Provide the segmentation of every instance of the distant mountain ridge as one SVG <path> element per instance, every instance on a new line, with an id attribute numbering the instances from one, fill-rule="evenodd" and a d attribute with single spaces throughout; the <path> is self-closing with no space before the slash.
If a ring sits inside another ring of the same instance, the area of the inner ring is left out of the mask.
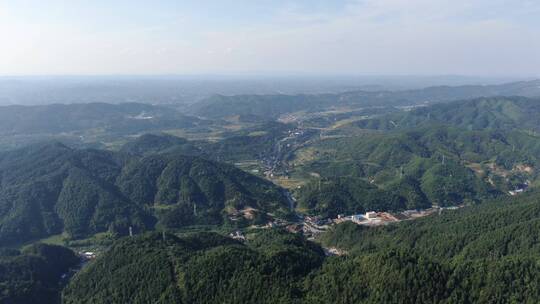
<path id="1" fill-rule="evenodd" d="M 540 96 L 540 80 L 534 80 L 498 85 L 471 85 L 451 87 L 447 86 L 439 86 L 413 90 L 397 91 L 356 91 L 333 94 L 324 94 L 310 95 L 306 94 L 294 95 L 236 95 L 232 96 L 216 95 L 192 105 L 189 112 L 202 117 L 217 118 L 238 115 L 254 115 L 264 117 L 276 118 L 283 114 L 303 110 L 310 111 L 339 106 L 354 106 L 358 107 L 375 106 L 408 106 L 482 97 L 505 96 L 514 96 L 535 97 Z"/>
<path id="2" fill-rule="evenodd" d="M 504 130 L 519 129 L 540 132 L 540 98 L 516 97 L 502 97 L 480 98 L 433 105 L 414 109 L 408 112 L 394 113 L 373 118 L 354 122 L 353 125 L 361 128 L 386 130 L 414 128 L 431 124 L 446 124 L 471 130 L 494 129 Z"/>
<path id="3" fill-rule="evenodd" d="M 81 131 L 91 129 L 101 128 L 113 133 L 133 133 L 158 129 L 179 128 L 195 125 L 201 121 L 194 117 L 190 117 L 180 113 L 173 109 L 154 105 L 138 103 L 109 104 L 104 103 L 89 103 L 85 104 L 55 104 L 35 106 L 0 106 L 0 135 L 33 134 L 43 134 Z"/>

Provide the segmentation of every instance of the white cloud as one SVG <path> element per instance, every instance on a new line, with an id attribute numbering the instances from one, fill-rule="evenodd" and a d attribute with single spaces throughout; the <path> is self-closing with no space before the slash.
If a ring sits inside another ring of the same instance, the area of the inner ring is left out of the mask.
<path id="1" fill-rule="evenodd" d="M 97 31 L 54 24 L 39 24 L 21 23 L 9 18 L 0 18 L 0 74 L 21 73 L 93 74 L 122 73 L 225 73 L 249 71 L 380 74 L 531 74 L 540 71 L 540 23 L 530 16 L 540 11 L 540 1 L 475 0 L 363 0 L 350 4 L 340 12 L 327 13 L 319 11 L 307 13 L 295 7 L 285 7 L 269 21 L 255 23 L 245 27 L 203 27 L 199 21 L 183 17 L 177 21 L 120 30 L 113 28 L 109 31 Z"/>

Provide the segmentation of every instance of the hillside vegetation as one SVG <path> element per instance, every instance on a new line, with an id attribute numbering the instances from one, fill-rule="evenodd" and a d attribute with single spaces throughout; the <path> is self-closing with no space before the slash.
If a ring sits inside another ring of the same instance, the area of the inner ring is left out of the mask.
<path id="1" fill-rule="evenodd" d="M 327 246 L 336 246 L 346 250 L 353 256 L 362 256 L 390 250 L 412 251 L 428 260 L 436 261 L 446 269 L 450 275 L 446 285 L 449 302 L 470 303 L 535 303 L 540 297 L 538 287 L 540 283 L 540 269 L 538 265 L 538 245 L 537 237 L 540 227 L 540 197 L 538 192 L 532 192 L 523 197 L 501 199 L 497 201 L 455 211 L 444 212 L 440 215 L 394 225 L 367 229 L 351 223 L 340 224 L 322 238 L 322 242 Z"/>
<path id="2" fill-rule="evenodd" d="M 317 151 L 311 160 L 300 162 L 294 167 L 297 172 L 314 172 L 331 181 L 342 180 L 354 181 L 362 178 L 363 183 L 357 181 L 354 188 L 362 190 L 368 182 L 378 196 L 382 196 L 382 191 L 407 193 L 422 203 L 425 196 L 430 203 L 446 206 L 489 199 L 512 190 L 525 187 L 537 178 L 536 168 L 539 166 L 540 140 L 537 136 L 518 131 L 501 131 L 493 130 L 469 131 L 452 127 L 435 125 L 410 131 L 397 131 L 389 133 L 365 133 L 359 136 L 324 140 L 308 147 Z M 297 191 L 300 203 L 306 201 L 305 197 L 325 196 L 337 204 L 340 199 L 330 199 L 332 195 L 344 192 L 351 192 L 343 182 L 337 183 L 332 190 L 327 192 L 323 182 L 323 189 L 308 185 L 303 189 Z M 408 206 L 405 199 L 393 208 L 381 204 L 371 205 L 375 210 L 402 209 Z M 370 205 L 368 196 L 364 194 L 357 196 L 355 207 Z M 349 212 L 366 210 L 362 208 L 344 208 Z M 390 204 L 395 199 L 384 199 Z M 348 204 L 341 204 L 342 209 Z"/>
<path id="3" fill-rule="evenodd" d="M 165 134 L 145 134 L 134 139 L 126 143 L 120 150 L 122 152 L 135 155 L 149 155 L 157 153 L 177 153 L 185 155 L 194 155 L 214 160 L 232 162 L 237 161 L 261 159 L 265 157 L 269 157 L 276 152 L 276 143 L 282 138 L 286 136 L 293 126 L 286 124 L 275 122 L 264 122 L 240 130 L 234 131 L 224 132 L 221 139 L 216 141 L 195 140 L 191 141 L 181 138 Z"/>
<path id="4" fill-rule="evenodd" d="M 324 246 L 336 246 L 347 251 L 347 256 L 325 257 L 321 248 L 299 236 L 275 230 L 264 230 L 248 234 L 246 243 L 241 243 L 213 234 L 194 234 L 178 238 L 167 234 L 152 234 L 126 239 L 114 245 L 108 252 L 78 274 L 63 292 L 63 298 L 66 303 L 104 303 L 115 302 L 148 303 L 371 303 L 536 303 L 539 299 L 540 273 L 537 254 L 540 211 L 537 192 L 522 197 L 502 200 L 456 211 L 446 211 L 441 214 L 414 221 L 375 228 L 369 228 L 350 223 L 341 224 L 321 238 Z"/>
<path id="5" fill-rule="evenodd" d="M 249 247 L 216 234 L 201 233 L 180 238 L 168 234 L 164 235 L 156 233 L 118 242 L 102 257 L 79 273 L 63 292 L 63 303 L 224 303 L 293 303 L 298 301 L 301 295 L 301 280 L 311 269 L 319 267 L 325 258 L 321 248 L 304 240 L 299 236 L 276 231 L 264 231 L 252 237 Z"/>
<path id="6" fill-rule="evenodd" d="M 309 213 L 326 217 L 335 218 L 339 214 L 363 213 L 369 211 L 377 211 L 415 209 L 422 209 L 431 207 L 431 203 L 421 189 L 419 184 L 413 179 L 409 177 L 401 179 L 395 183 L 388 186 L 388 190 L 381 189 L 359 178 L 342 178 L 334 178 L 318 180 L 314 180 L 303 187 L 296 192 L 299 208 Z"/>
<path id="7" fill-rule="evenodd" d="M 519 96 L 536 97 L 540 96 L 540 91 L 538 87 L 538 81 L 530 81 L 488 86 L 462 86 L 452 87 L 446 86 L 430 87 L 422 89 L 399 91 L 356 91 L 332 94 L 304 95 L 242 95 L 228 96 L 218 95 L 208 98 L 193 105 L 190 112 L 194 113 L 200 116 L 212 118 L 222 118 L 237 115 L 252 115 L 267 118 L 276 118 L 283 114 L 299 111 L 305 111 L 309 112 L 322 110 L 335 107 L 355 107 L 402 106 L 421 105 L 427 103 L 445 102 L 482 97 L 503 96 Z"/>
<path id="8" fill-rule="evenodd" d="M 387 130 L 421 127 L 432 124 L 444 124 L 462 128 L 469 130 L 481 130 L 485 129 L 506 130 L 519 129 L 538 132 L 540 129 L 540 121 L 538 117 L 540 113 L 540 99 L 536 98 L 535 99 L 520 97 L 494 97 L 492 98 L 482 98 L 442 104 L 433 105 L 428 107 L 421 107 L 408 112 L 404 112 L 381 116 L 376 118 L 358 121 L 353 124 L 359 127 L 372 129 Z"/>
<path id="9" fill-rule="evenodd" d="M 79 238 L 106 231 L 126 235 L 129 225 L 136 232 L 153 228 L 157 221 L 160 226 L 172 228 L 195 224 L 219 224 L 228 223 L 241 225 L 254 220 L 242 217 L 231 220 L 230 215 L 249 207 L 263 216 L 270 211 L 279 216 L 289 213 L 287 201 L 281 190 L 271 183 L 244 172 L 229 165 L 209 161 L 196 157 L 177 154 L 166 154 L 144 157 L 129 156 L 125 154 L 96 150 L 78 150 L 54 143 L 36 145 L 10 152 L 0 154 L 0 242 L 11 242 L 27 240 L 62 233 L 71 238 Z"/>
<path id="10" fill-rule="evenodd" d="M 70 250 L 60 246 L 40 244 L 34 244 L 21 251 L 10 249 L 0 248 L 0 303 L 18 304 L 37 303 L 50 304 L 59 303 L 59 293 L 61 289 L 60 282 L 62 275 L 67 273 L 70 268 L 78 265 L 80 261 L 78 257 Z"/>
<path id="11" fill-rule="evenodd" d="M 67 132 L 82 131 L 101 128 L 110 133 L 125 133 L 130 134 L 157 129 L 169 129 L 193 126 L 201 121 L 196 118 L 183 115 L 172 109 L 147 104 L 133 103 L 112 104 L 102 103 L 89 103 L 85 104 L 58 104 L 34 106 L 6 106 L 0 107 L 0 135 L 31 134 L 38 133 L 45 134 Z"/>

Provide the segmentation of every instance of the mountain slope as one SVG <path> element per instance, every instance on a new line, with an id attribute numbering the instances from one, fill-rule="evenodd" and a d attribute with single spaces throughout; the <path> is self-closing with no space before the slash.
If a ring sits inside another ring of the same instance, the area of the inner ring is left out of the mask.
<path id="1" fill-rule="evenodd" d="M 295 193 L 300 208 L 308 213 L 325 217 L 335 218 L 340 214 L 363 213 L 369 211 L 377 211 L 431 208 L 431 203 L 422 191 L 420 186 L 417 181 L 409 177 L 403 178 L 387 187 L 387 189 L 382 189 L 359 178 L 341 177 L 342 178 L 322 179 L 319 181 L 313 181 L 304 186 Z"/>
<path id="2" fill-rule="evenodd" d="M 540 228 L 540 195 L 536 190 L 521 196 L 500 198 L 487 204 L 482 204 L 465 208 L 455 211 L 446 211 L 439 215 L 402 223 L 398 225 L 368 229 L 349 223 L 338 225 L 330 232 L 321 239 L 325 245 L 347 249 L 356 254 L 381 250 L 401 248 L 413 249 L 419 254 L 438 259 L 448 259 L 458 263 L 468 260 L 477 260 L 517 256 L 536 256 L 540 245 L 536 240 L 536 235 Z"/>
<path id="3" fill-rule="evenodd" d="M 103 256 L 79 273 L 63 292 L 64 303 L 230 303 L 298 303 L 300 287 L 298 280 L 313 268 L 319 267 L 323 260 L 324 254 L 321 248 L 304 240 L 299 236 L 291 235 L 274 231 L 263 231 L 253 237 L 249 246 L 219 235 L 204 233 L 179 238 L 172 235 L 150 234 L 118 242 Z"/>
<path id="4" fill-rule="evenodd" d="M 78 238 L 98 232 L 108 231 L 125 234 L 130 225 L 135 231 L 151 229 L 159 219 L 162 225 L 178 227 L 196 223 L 220 224 L 229 220 L 229 215 L 247 207 L 255 208 L 262 214 L 273 211 L 279 216 L 288 213 L 287 201 L 281 190 L 268 182 L 228 165 L 213 162 L 194 157 L 167 154 L 142 158 L 123 154 L 96 150 L 75 150 L 60 144 L 42 144 L 0 154 L 0 240 L 4 242 L 26 240 L 64 232 L 71 237 Z M 250 219 L 240 218 L 242 222 Z"/>
<path id="5" fill-rule="evenodd" d="M 165 134 L 146 134 L 128 142 L 121 149 L 122 152 L 135 155 L 148 155 L 154 153 L 179 153 L 185 155 L 197 155 L 209 159 L 221 161 L 239 161 L 265 158 L 264 156 L 270 157 L 276 151 L 279 140 L 287 136 L 294 127 L 286 124 L 275 122 L 266 122 L 261 124 L 235 131 L 230 131 L 222 134 L 223 138 L 217 141 L 191 141 Z"/>
<path id="6" fill-rule="evenodd" d="M 299 158 L 295 160 L 294 170 L 306 174 L 319 174 L 323 179 L 336 180 L 342 178 L 353 180 L 362 179 L 379 188 L 374 190 L 392 191 L 399 188 L 399 181 L 406 180 L 412 182 L 403 193 L 425 195 L 432 204 L 449 205 L 459 204 L 465 201 L 478 201 L 534 184 L 538 177 L 536 170 L 540 164 L 540 138 L 520 131 L 497 131 L 491 130 L 471 131 L 445 126 L 431 126 L 409 131 L 379 132 L 365 133 L 355 137 L 333 138 L 320 141 L 297 152 L 297 155 L 311 153 L 311 159 Z M 308 186 L 305 190 L 297 191 L 301 202 L 308 197 L 330 198 L 333 193 L 350 192 L 340 188 L 321 195 L 317 188 Z M 356 200 L 355 206 L 369 205 L 369 196 L 361 195 Z M 382 209 L 383 204 L 376 204 L 375 209 Z M 347 212 L 356 212 L 349 208 Z M 420 187 L 410 187 L 415 184 Z"/>
<path id="7" fill-rule="evenodd" d="M 86 104 L 57 104 L 38 106 L 6 106 L 0 107 L 0 125 L 1 135 L 32 134 L 40 133 L 45 134 L 80 131 L 101 128 L 114 133 L 133 133 L 157 129 L 178 128 L 192 126 L 200 121 L 196 118 L 183 115 L 172 109 L 145 104 L 132 103 L 116 104 L 94 103 Z"/>
<path id="8" fill-rule="evenodd" d="M 68 272 L 69 268 L 77 266 L 80 262 L 78 257 L 70 250 L 60 246 L 40 244 L 35 244 L 26 248 L 20 252 L 16 250 L 0 248 L 0 303 L 18 304 L 35 303 L 53 304 L 59 301 L 60 284 L 61 276 Z"/>
<path id="9" fill-rule="evenodd" d="M 540 115 L 540 99 L 532 99 L 521 97 L 497 97 L 495 98 L 483 98 L 456 102 L 445 104 L 439 104 L 415 109 L 409 112 L 396 113 L 389 115 L 385 115 L 371 119 L 358 121 L 353 123 L 357 127 L 363 128 L 385 130 L 413 128 L 433 124 L 446 124 L 470 130 L 495 129 L 505 130 L 516 129 L 540 131 L 540 122 L 537 117 Z"/>
<path id="10" fill-rule="evenodd" d="M 540 195 L 536 191 L 519 197 L 506 198 L 485 204 L 453 211 L 444 212 L 440 215 L 383 227 L 367 228 L 350 223 L 340 224 L 321 238 L 321 242 L 327 246 L 335 246 L 349 252 L 353 259 L 361 259 L 365 256 L 380 252 L 408 252 L 413 251 L 425 261 L 435 261 L 446 269 L 445 303 L 483 303 L 536 302 L 540 296 L 537 288 L 540 286 L 540 269 L 538 265 L 538 246 L 537 235 L 540 231 Z M 333 280 L 339 280 L 345 284 L 330 289 L 314 288 L 316 297 L 322 297 L 326 294 L 341 294 L 359 287 L 349 279 L 352 275 L 345 276 L 333 269 L 325 270 L 319 284 Z M 422 273 L 415 265 L 408 274 L 417 274 Z M 427 282 L 425 278 L 417 278 L 418 282 Z M 348 271 L 346 265 L 340 271 Z M 386 277 L 386 283 L 391 278 Z"/>
<path id="11" fill-rule="evenodd" d="M 532 192 L 519 197 L 501 200 L 402 223 L 371 228 L 348 222 L 338 225 L 320 238 L 323 244 L 345 249 L 346 256 L 324 257 L 321 248 L 299 236 L 272 229 L 247 234 L 244 244 L 213 234 L 195 234 L 178 237 L 156 233 L 123 239 L 77 275 L 63 292 L 64 303 L 106 303 L 110 302 L 153 303 L 384 303 L 534 303 L 540 299 L 540 269 L 537 255 L 540 212 L 539 194 Z"/>
<path id="12" fill-rule="evenodd" d="M 334 107 L 350 106 L 355 107 L 384 106 L 402 106 L 421 105 L 427 103 L 435 103 L 482 97 L 503 96 L 515 96 L 536 97 L 540 96 L 540 80 L 520 82 L 498 85 L 480 86 L 476 85 L 451 87 L 445 86 L 431 87 L 423 89 L 400 91 L 378 91 L 374 92 L 364 91 L 358 91 L 333 94 L 303 95 L 247 95 L 225 96 L 220 95 L 214 96 L 193 105 L 190 112 L 203 117 L 220 118 L 238 115 L 253 115 L 268 118 L 276 118 L 283 114 L 299 111 L 317 111 Z"/>

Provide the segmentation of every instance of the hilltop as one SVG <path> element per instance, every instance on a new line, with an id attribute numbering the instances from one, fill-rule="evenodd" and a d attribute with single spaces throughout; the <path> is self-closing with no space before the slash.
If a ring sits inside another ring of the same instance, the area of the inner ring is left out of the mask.
<path id="1" fill-rule="evenodd" d="M 539 300 L 540 272 L 535 256 L 538 245 L 535 240 L 538 233 L 538 193 L 531 193 L 522 197 L 497 201 L 475 207 L 451 211 L 414 221 L 386 226 L 368 228 L 348 222 L 337 226 L 320 240 L 326 246 L 337 246 L 342 249 L 343 256 L 325 256 L 321 247 L 299 236 L 276 230 L 262 230 L 248 233 L 244 244 L 215 234 L 203 233 L 178 236 L 156 233 L 123 239 L 77 275 L 62 293 L 64 303 L 106 303 L 110 301 L 137 303 L 246 303 L 460 303 L 525 302 Z"/>
<path id="2" fill-rule="evenodd" d="M 95 233 L 107 231 L 126 235 L 128 227 L 132 226 L 135 232 L 151 229 L 157 224 L 166 227 L 177 227 L 195 224 L 221 224 L 231 221 L 231 216 L 248 207 L 255 210 L 255 217 L 233 219 L 233 225 L 256 220 L 258 214 L 264 218 L 269 211 L 281 216 L 288 213 L 288 202 L 281 189 L 268 182 L 229 165 L 206 160 L 196 157 L 177 154 L 168 154 L 140 157 L 107 151 L 74 149 L 58 143 L 34 145 L 13 151 L 0 154 L 0 239 L 3 243 L 33 239 L 61 233 L 73 238 L 85 237 Z"/>
<path id="3" fill-rule="evenodd" d="M 378 117 L 371 119 L 361 120 L 354 123 L 356 127 L 382 130 L 403 129 L 410 129 L 425 126 L 431 124 L 444 124 L 471 130 L 493 129 L 502 130 L 523 129 L 538 132 L 540 129 L 540 123 L 537 118 L 540 113 L 540 99 L 536 98 L 514 97 L 495 97 L 491 98 L 482 98 L 470 100 L 466 100 L 417 108 L 407 112 L 395 113 Z"/>

